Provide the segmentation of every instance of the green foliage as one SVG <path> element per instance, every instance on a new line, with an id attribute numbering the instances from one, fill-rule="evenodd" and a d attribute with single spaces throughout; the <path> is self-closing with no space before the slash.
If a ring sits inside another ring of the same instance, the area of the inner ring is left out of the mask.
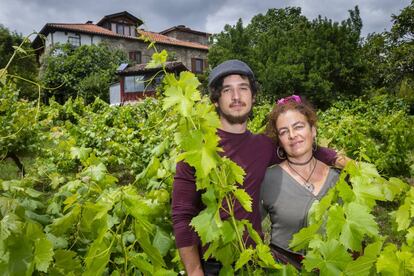
<path id="1" fill-rule="evenodd" d="M 413 212 L 406 209 L 412 209 L 414 205 L 413 196 L 413 188 L 400 180 L 394 179 L 386 180 L 380 176 L 373 165 L 360 162 L 350 162 L 341 174 L 338 184 L 319 202 L 315 202 L 308 217 L 310 225 L 293 236 L 290 246 L 297 250 L 305 249 L 306 254 L 303 262 L 305 270 L 309 272 L 318 269 L 321 275 L 338 275 L 342 273 L 346 275 L 371 275 L 376 272 L 386 275 L 401 275 L 413 273 L 412 258 L 414 252 L 409 234 L 413 225 Z M 402 197 L 404 202 L 393 217 L 399 226 L 398 231 L 408 231 L 407 238 L 401 246 L 385 242 L 387 237 L 380 234 L 378 224 L 373 214 L 373 209 L 378 201 L 391 201 Z"/>
<path id="2" fill-rule="evenodd" d="M 15 32 L 10 32 L 7 28 L 0 24 L 0 68 L 5 68 L 8 64 L 14 54 L 13 62 L 7 67 L 7 72 L 12 75 L 19 77 L 23 77 L 34 82 L 37 80 L 38 71 L 38 67 L 35 56 L 34 51 L 31 47 L 28 38 L 24 38 L 19 34 Z M 35 100 L 38 96 L 38 91 L 35 85 L 32 84 L 18 78 L 13 78 L 9 80 L 14 82 L 18 91 L 19 97 L 28 100 Z M 16 45 L 20 45 L 22 46 L 17 48 Z"/>
<path id="3" fill-rule="evenodd" d="M 94 45 L 84 45 L 76 48 L 68 44 L 58 45 L 51 48 L 42 61 L 40 76 L 41 80 L 45 86 L 51 89 L 45 91 L 45 98 L 53 96 L 62 104 L 71 97 L 83 96 L 89 104 L 98 96 L 102 99 L 108 101 L 108 93 L 109 85 L 118 78 L 115 73 L 116 69 L 121 63 L 127 61 L 124 53 L 119 50 L 109 48 L 106 44 Z"/>
<path id="4" fill-rule="evenodd" d="M 176 275 L 182 268 L 174 244 L 170 211 L 170 196 L 176 160 L 184 159 L 197 169 L 197 188 L 202 191 L 202 200 L 207 208 L 191 221 L 202 241 L 211 243 L 205 257 L 211 256 L 222 262 L 224 274 L 260 275 L 273 274 L 294 275 L 298 274 L 291 266 L 283 267 L 275 264 L 269 248 L 261 239 L 249 222 L 236 220 L 233 214 L 233 205 L 236 199 L 248 211 L 252 208 L 250 196 L 242 189 L 244 171 L 232 161 L 218 155 L 218 138 L 216 132 L 219 121 L 213 105 L 199 93 L 199 83 L 193 74 L 184 71 L 180 76 L 167 75 L 164 81 L 165 97 L 158 100 L 150 99 L 135 105 L 112 107 L 97 98 L 91 105 L 85 105 L 83 99 L 69 100 L 63 105 L 51 100 L 49 106 L 36 106 L 35 102 L 18 101 L 18 92 L 6 71 L 0 71 L 0 118 L 1 122 L 0 143 L 2 155 L 12 152 L 26 152 L 33 158 L 25 176 L 9 180 L 0 179 L 0 272 L 10 275 L 50 274 L 55 275 L 105 274 L 118 275 Z M 334 189 L 315 206 L 309 218 L 310 225 L 295 236 L 292 246 L 307 249 L 304 274 L 318 268 L 322 276 L 343 273 L 348 275 L 371 275 L 375 273 L 390 275 L 413 273 L 414 217 L 414 190 L 398 178 L 383 179 L 372 164 L 351 163 Z M 395 153 L 412 147 L 412 118 L 407 116 L 403 102 L 377 98 L 366 104 L 360 101 L 344 102 L 326 113 L 327 126 L 334 127 L 344 121 L 352 121 L 344 133 L 334 134 L 337 143 L 357 144 L 349 134 L 360 123 L 365 129 L 369 124 L 378 126 L 364 135 L 356 134 L 359 155 L 368 156 L 374 162 L 380 158 L 381 170 L 395 176 L 408 160 L 397 155 L 398 166 L 375 151 L 369 135 L 382 142 L 388 139 L 390 143 L 385 149 L 391 148 Z M 398 205 L 389 217 L 402 239 L 401 243 L 393 244 L 381 231 L 373 210 L 378 201 L 393 201 Z M 249 124 L 256 131 L 260 131 L 270 106 L 264 105 L 255 108 L 255 116 Z M 256 243 L 256 248 L 246 247 L 241 238 L 246 231 Z M 218 215 L 219 209 L 225 209 L 230 216 L 223 220 Z M 159 53 L 156 63 L 162 63 L 168 58 L 165 53 Z"/>
<path id="5" fill-rule="evenodd" d="M 213 36 L 213 43 L 209 52 L 209 63 L 214 66 L 223 61 L 230 58 L 237 58 L 247 62 L 252 68 L 262 87 L 264 96 L 270 100 L 296 92 L 306 96 L 319 107 L 323 108 L 340 98 L 360 95 L 364 87 L 362 79 L 365 68 L 361 58 L 360 33 L 362 25 L 358 7 L 350 11 L 350 18 L 340 24 L 321 17 L 311 21 L 301 14 L 301 8 L 269 9 L 266 14 L 255 15 L 248 26 L 243 27 L 241 20 L 234 26 L 226 25 L 223 32 Z"/>
<path id="6" fill-rule="evenodd" d="M 344 101 L 336 103 L 327 111 L 319 114 L 319 135 L 329 141 L 329 146 L 344 150 L 347 156 L 355 159 L 361 156 L 369 162 L 373 162 L 383 174 L 395 176 L 401 175 L 410 176 L 410 167 L 414 161 L 412 158 L 414 150 L 414 134 L 412 126 L 414 122 L 414 118 L 408 114 L 408 106 L 404 101 L 385 95 L 366 100 L 359 99 L 352 101 Z"/>
<path id="7" fill-rule="evenodd" d="M 364 55 L 368 68 L 367 81 L 372 88 L 386 88 L 386 93 L 396 95 L 405 99 L 412 105 L 414 104 L 414 90 L 413 86 L 414 76 L 414 45 L 413 41 L 414 33 L 413 34 L 414 26 L 413 18 L 414 10 L 414 3 L 412 0 L 410 5 L 401 10 L 400 14 L 396 15 L 392 15 L 392 19 L 393 25 L 390 31 L 386 31 L 382 33 L 369 35 L 364 44 Z"/>

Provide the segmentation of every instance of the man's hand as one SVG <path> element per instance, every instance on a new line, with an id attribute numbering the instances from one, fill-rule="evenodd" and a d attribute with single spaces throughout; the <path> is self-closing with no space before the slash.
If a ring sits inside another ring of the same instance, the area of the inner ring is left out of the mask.
<path id="1" fill-rule="evenodd" d="M 179 251 L 180 256 L 183 263 L 186 271 L 189 276 L 204 276 L 204 273 L 201 265 L 200 258 L 197 246 L 193 245 L 194 246 L 183 247 L 178 249 Z"/>
<path id="2" fill-rule="evenodd" d="M 343 169 L 349 161 L 353 160 L 349 158 L 346 155 L 338 153 L 337 157 L 335 161 L 335 167 L 341 169 Z"/>

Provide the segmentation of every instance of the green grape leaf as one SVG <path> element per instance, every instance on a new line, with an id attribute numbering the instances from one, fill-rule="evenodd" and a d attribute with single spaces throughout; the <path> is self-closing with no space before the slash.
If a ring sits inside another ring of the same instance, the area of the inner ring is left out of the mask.
<path id="1" fill-rule="evenodd" d="M 362 241 L 364 234 L 372 237 L 378 235 L 378 226 L 374 219 L 373 215 L 370 214 L 367 207 L 363 205 L 353 202 L 352 202 L 344 206 L 344 210 L 346 218 L 346 221 L 343 227 L 342 232 L 340 239 L 341 243 L 346 246 L 346 247 L 356 251 L 360 251 L 362 246 Z"/>
<path id="2" fill-rule="evenodd" d="M 92 151 L 92 149 L 91 148 L 79 147 L 71 147 L 70 149 L 70 153 L 72 157 L 73 158 L 77 158 L 82 162 L 84 162 L 89 156 L 89 155 Z"/>
<path id="3" fill-rule="evenodd" d="M 265 267 L 272 268 L 276 268 L 277 269 L 282 267 L 278 264 L 277 265 L 271 253 L 269 246 L 268 246 L 264 244 L 260 244 L 256 246 L 256 249 L 257 255 L 263 266 Z"/>
<path id="4" fill-rule="evenodd" d="M 294 234 L 292 239 L 290 242 L 289 247 L 296 251 L 298 251 L 306 248 L 309 243 L 314 237 L 318 232 L 321 226 L 321 222 L 310 225 L 310 226 L 301 229 L 298 233 Z"/>
<path id="5" fill-rule="evenodd" d="M 217 215 L 216 211 L 209 208 L 207 208 L 200 212 L 197 216 L 192 219 L 190 225 L 193 226 L 200 237 L 203 244 L 209 243 L 210 242 L 218 238 L 219 234 L 219 228 L 216 222 L 215 216 Z"/>
<path id="6" fill-rule="evenodd" d="M 70 273 L 74 273 L 72 275 L 77 275 L 81 274 L 82 268 L 81 263 L 77 255 L 74 251 L 66 250 L 56 250 L 54 256 L 54 269 L 58 270 L 61 274 L 66 275 L 71 275 Z"/>
<path id="7" fill-rule="evenodd" d="M 413 226 L 408 229 L 407 230 L 406 239 L 408 246 L 414 246 L 414 226 Z"/>
<path id="8" fill-rule="evenodd" d="M 345 271 L 345 275 L 365 276 L 371 275 L 373 267 L 377 260 L 377 258 L 381 251 L 382 247 L 382 241 L 378 241 L 371 244 L 367 245 L 364 250 L 364 254 L 351 262 L 347 265 Z"/>
<path id="9" fill-rule="evenodd" d="M 329 209 L 328 214 L 326 229 L 327 237 L 329 239 L 338 239 L 342 230 L 343 227 L 346 222 L 344 210 L 343 210 L 342 206 L 336 205 L 334 205 Z"/>
<path id="10" fill-rule="evenodd" d="M 146 68 L 157 68 L 162 66 L 166 63 L 168 56 L 168 54 L 166 50 L 165 49 L 160 52 L 155 52 L 152 56 L 151 60 L 147 63 Z M 150 44 L 149 48 L 151 46 Z"/>
<path id="11" fill-rule="evenodd" d="M 44 272 L 47 272 L 49 265 L 53 258 L 54 253 L 53 250 L 53 246 L 52 242 L 48 240 L 45 235 L 45 237 L 38 239 L 35 240 L 35 246 L 34 259 L 37 270 Z"/>
<path id="12" fill-rule="evenodd" d="M 80 205 L 76 204 L 67 214 L 61 217 L 54 220 L 50 226 L 50 232 L 56 236 L 61 236 L 64 234 L 75 225 L 79 217 L 81 209 Z"/>
<path id="13" fill-rule="evenodd" d="M 246 227 L 248 231 L 249 235 L 256 244 L 257 245 L 262 244 L 263 242 L 260 236 L 257 232 L 252 226 L 252 225 L 249 221 L 245 220 L 242 221 L 242 222 Z"/>
<path id="14" fill-rule="evenodd" d="M 325 214 L 328 208 L 332 205 L 332 201 L 335 195 L 335 189 L 330 189 L 329 191 L 320 201 L 316 200 L 314 202 L 309 210 L 308 215 L 308 223 L 309 225 L 317 222 L 321 220 Z"/>
<path id="15" fill-rule="evenodd" d="M 240 269 L 242 267 L 249 261 L 252 259 L 252 255 L 254 254 L 254 250 L 250 248 L 249 248 L 242 251 L 239 258 L 236 263 L 235 268 L 236 271 Z"/>
<path id="16" fill-rule="evenodd" d="M 201 98 L 200 93 L 197 89 L 197 88 L 200 84 L 200 83 L 197 77 L 192 73 L 188 71 L 184 71 L 180 73 L 179 82 L 179 84 L 182 88 L 184 92 L 186 98 L 190 99 L 193 101 L 199 101 Z"/>
<path id="17" fill-rule="evenodd" d="M 160 253 L 163 257 L 167 254 L 170 248 L 172 247 L 173 243 L 172 239 L 171 239 L 170 235 L 165 232 L 158 227 L 157 228 L 155 235 L 153 239 L 153 245 Z"/>
<path id="18" fill-rule="evenodd" d="M 165 267 L 165 263 L 160 253 L 157 248 L 152 245 L 149 238 L 149 234 L 146 229 L 142 226 L 140 221 L 135 221 L 135 222 L 134 226 L 136 239 L 139 244 L 142 248 L 143 250 L 148 256 L 153 264 L 154 265 L 158 266 Z"/>
<path id="19" fill-rule="evenodd" d="M 230 276 L 234 275 L 234 271 L 232 266 L 228 265 L 230 266 L 224 266 L 220 269 L 219 274 L 219 276 Z"/>
<path id="20" fill-rule="evenodd" d="M 218 247 L 215 251 L 213 255 L 219 262 L 223 264 L 223 266 L 231 266 L 235 261 L 236 255 L 233 244 L 226 244 L 226 245 Z"/>
<path id="21" fill-rule="evenodd" d="M 91 177 L 91 179 L 97 182 L 99 182 L 104 179 L 105 176 L 107 172 L 107 170 L 104 164 L 102 163 L 97 164 L 99 165 L 92 165 L 88 167 L 86 167 L 82 173 L 82 175 L 86 175 Z"/>
<path id="22" fill-rule="evenodd" d="M 85 257 L 85 271 L 82 275 L 88 276 L 101 275 L 103 274 L 105 270 L 110 258 L 111 248 L 111 243 L 108 238 L 101 236 L 103 237 L 99 237 L 92 242 Z"/>
<path id="23" fill-rule="evenodd" d="M 393 177 L 391 177 L 388 181 L 387 185 L 385 185 L 386 191 L 385 191 L 387 198 L 387 200 L 391 201 L 392 200 L 396 197 L 395 196 L 400 194 L 405 190 L 407 190 L 408 186 L 408 184 L 404 182 L 400 179 Z"/>
<path id="24" fill-rule="evenodd" d="M 391 213 L 395 218 L 395 220 L 398 226 L 397 230 L 400 231 L 407 229 L 410 225 L 411 220 L 410 219 L 410 204 L 409 199 L 410 198 L 406 197 L 404 204 L 400 205 L 400 207 L 395 211 Z"/>
<path id="25" fill-rule="evenodd" d="M 22 231 L 23 223 L 22 223 L 20 218 L 13 213 L 9 213 L 4 216 L 0 221 L 0 240 L 4 240 L 8 238 L 12 233 L 18 233 Z"/>
<path id="26" fill-rule="evenodd" d="M 241 167 L 231 160 L 227 158 L 223 158 L 224 162 L 228 163 L 229 167 L 230 174 L 228 176 L 228 181 L 230 181 L 230 184 L 233 184 L 233 181 L 241 185 L 243 185 L 244 181 L 245 172 Z"/>
<path id="27" fill-rule="evenodd" d="M 321 275 L 340 275 L 347 265 L 352 259 L 348 254 L 345 248 L 338 241 L 334 240 L 329 240 L 321 245 L 318 251 L 314 250 L 309 252 L 305 257 L 305 258 L 302 262 L 307 271 L 311 271 L 314 269 L 319 269 Z"/>
<path id="28" fill-rule="evenodd" d="M 184 159 L 188 164 L 196 169 L 196 174 L 197 178 L 205 178 L 210 172 L 216 166 L 219 159 L 219 155 L 217 153 L 218 137 L 214 134 L 203 134 L 199 131 L 194 131 L 183 139 L 181 143 L 183 150 L 187 151 L 179 156 L 179 159 Z"/>
<path id="29" fill-rule="evenodd" d="M 163 101 L 163 109 L 166 110 L 170 108 L 171 107 L 175 106 L 177 110 L 182 116 L 187 117 L 191 114 L 191 110 L 193 106 L 193 102 L 186 97 L 185 96 L 181 87 L 175 86 L 171 86 L 166 89 L 164 93 L 165 97 Z"/>
<path id="30" fill-rule="evenodd" d="M 249 212 L 252 212 L 252 200 L 249 194 L 243 189 L 236 189 L 233 194 L 237 199 L 245 210 Z"/>
<path id="31" fill-rule="evenodd" d="M 394 244 L 388 244 L 383 250 L 380 255 L 378 259 L 376 264 L 376 268 L 378 273 L 382 273 L 384 275 L 401 275 L 400 273 L 401 265 L 396 254 L 396 252 L 398 252 L 397 246 Z"/>
<path id="32" fill-rule="evenodd" d="M 341 173 L 339 181 L 336 184 L 334 189 L 338 190 L 339 194 L 339 195 L 343 200 L 345 202 L 350 202 L 354 200 L 355 199 L 355 195 L 350 186 L 345 180 L 346 175 L 345 173 Z"/>
<path id="33" fill-rule="evenodd" d="M 130 256 L 130 260 L 135 267 L 140 271 L 148 274 L 149 275 L 153 275 L 154 273 L 154 266 L 145 259 L 147 258 L 144 258 L 143 253 L 137 253 L 139 254 L 134 254 L 131 258 Z"/>
<path id="34" fill-rule="evenodd" d="M 222 233 L 223 244 L 226 244 L 235 240 L 236 240 L 237 237 L 236 232 L 233 228 L 230 222 L 226 220 L 227 221 L 223 221 L 223 223 L 221 227 L 220 226 L 221 235 Z"/>
<path id="35" fill-rule="evenodd" d="M 176 276 L 177 274 L 178 273 L 173 270 L 169 270 L 162 268 L 158 268 L 154 274 L 152 275 L 157 276 Z"/>

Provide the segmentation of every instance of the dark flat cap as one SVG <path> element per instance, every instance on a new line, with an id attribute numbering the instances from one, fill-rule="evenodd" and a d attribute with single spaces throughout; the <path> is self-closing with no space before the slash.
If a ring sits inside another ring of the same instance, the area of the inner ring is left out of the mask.
<path id="1" fill-rule="evenodd" d="M 245 63 L 239 60 L 228 60 L 216 66 L 211 72 L 209 76 L 208 86 L 210 87 L 214 85 L 217 80 L 228 75 L 234 74 L 238 74 L 248 76 L 253 78 L 254 80 L 254 74 L 250 67 Z"/>

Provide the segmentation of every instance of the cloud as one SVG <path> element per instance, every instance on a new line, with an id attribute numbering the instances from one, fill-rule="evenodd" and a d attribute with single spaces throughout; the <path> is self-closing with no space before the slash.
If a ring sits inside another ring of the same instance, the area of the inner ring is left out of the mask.
<path id="1" fill-rule="evenodd" d="M 248 24 L 253 16 L 260 13 L 265 13 L 270 8 L 283 8 L 289 6 L 300 6 L 303 14 L 311 20 L 320 15 L 339 22 L 349 17 L 348 10 L 352 9 L 358 4 L 363 22 L 363 35 L 373 32 L 381 32 L 385 29 L 389 30 L 391 26 L 391 14 L 398 14 L 403 7 L 410 5 L 410 0 L 395 1 L 389 0 L 367 0 L 361 1 L 351 0 L 347 1 L 337 0 L 282 0 L 278 1 L 270 0 L 255 1 L 251 0 L 212 0 L 208 1 L 198 0 L 177 0 L 173 1 L 153 0 L 125 0 L 121 1 L 113 0 L 32 0 L 28 1 L 20 0 L 2 0 L 2 7 L 0 11 L 0 24 L 26 35 L 34 30 L 39 32 L 46 23 L 83 23 L 89 20 L 96 22 L 106 15 L 123 11 L 127 11 L 144 21 L 143 28 L 153 31 L 161 31 L 170 27 L 182 24 L 194 29 L 213 33 L 222 31 L 226 24 L 235 25 L 238 19 L 242 18 L 244 25 Z"/>

